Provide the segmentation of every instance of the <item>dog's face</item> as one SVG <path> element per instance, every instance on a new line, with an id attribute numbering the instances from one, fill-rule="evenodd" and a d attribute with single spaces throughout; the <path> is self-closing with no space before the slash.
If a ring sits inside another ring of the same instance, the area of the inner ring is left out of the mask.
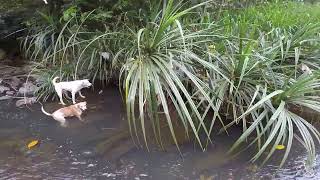
<path id="1" fill-rule="evenodd" d="M 77 104 L 77 107 L 84 111 L 85 110 L 87 109 L 87 102 L 81 102 Z"/>
<path id="2" fill-rule="evenodd" d="M 89 87 L 93 85 L 89 82 L 89 80 L 88 79 L 84 79 L 82 82 L 82 86 L 85 87 Z"/>

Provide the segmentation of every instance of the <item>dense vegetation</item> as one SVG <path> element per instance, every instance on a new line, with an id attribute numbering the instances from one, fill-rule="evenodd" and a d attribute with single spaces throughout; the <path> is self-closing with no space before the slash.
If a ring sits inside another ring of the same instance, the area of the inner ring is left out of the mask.
<path id="1" fill-rule="evenodd" d="M 35 62 L 34 74 L 40 74 L 42 78 L 41 88 L 38 92 L 38 97 L 46 100 L 53 95 L 51 80 L 56 75 L 65 80 L 84 78 L 91 78 L 95 83 L 100 82 L 108 83 L 111 77 L 119 78 L 120 89 L 124 96 L 129 126 L 133 137 L 139 138 L 140 130 L 146 145 L 148 144 L 146 124 L 150 123 L 156 138 L 161 145 L 161 124 L 164 118 L 178 147 L 179 143 L 175 135 L 176 122 L 169 107 L 174 107 L 174 111 L 179 117 L 178 124 L 184 127 L 185 134 L 193 138 L 203 150 L 214 135 L 215 124 L 220 123 L 223 127 L 220 131 L 226 131 L 233 126 L 241 126 L 244 131 L 229 152 L 239 151 L 239 145 L 247 143 L 248 147 L 257 146 L 257 153 L 251 160 L 256 160 L 262 157 L 267 161 L 280 143 L 285 145 L 286 149 L 280 165 L 284 163 L 290 151 L 294 137 L 307 149 L 309 165 L 314 161 L 316 143 L 320 142 L 320 134 L 316 128 L 300 115 L 296 109 L 302 108 L 320 112 L 320 100 L 318 93 L 320 84 L 319 75 L 319 58 L 320 6 L 288 1 L 275 2 L 255 1 L 256 5 L 249 1 L 243 4 L 235 3 L 193 2 L 169 1 L 140 1 L 120 0 L 107 4 L 93 3 L 88 0 L 78 0 L 61 9 L 39 12 L 39 17 L 27 22 L 30 32 L 23 42 L 22 47 L 27 57 Z M 248 143 L 248 137 L 255 137 Z M 227 120 L 226 116 L 233 120 Z"/>

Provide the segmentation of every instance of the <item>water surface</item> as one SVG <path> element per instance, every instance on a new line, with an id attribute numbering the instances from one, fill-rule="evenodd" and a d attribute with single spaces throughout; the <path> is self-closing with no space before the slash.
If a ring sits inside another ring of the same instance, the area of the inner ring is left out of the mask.
<path id="1" fill-rule="evenodd" d="M 288 179 L 315 180 L 320 179 L 320 163 L 319 159 L 312 171 L 307 172 L 304 163 L 306 156 L 300 145 L 295 145 L 285 167 L 277 171 L 277 164 L 281 157 L 281 152 L 273 158 L 267 165 L 260 169 L 254 164 L 248 163 L 251 154 L 250 149 L 232 160 L 226 153 L 235 138 L 240 134 L 236 129 L 230 136 L 220 135 L 213 138 L 213 145 L 205 152 L 201 152 L 199 148 L 192 143 L 187 143 L 181 147 L 181 156 L 174 145 L 163 152 L 151 147 L 151 152 L 141 149 L 135 148 L 130 138 L 122 138 L 120 130 L 126 129 L 127 122 L 120 97 L 116 87 L 106 88 L 101 95 L 87 95 L 89 110 L 85 116 L 86 124 L 72 118 L 68 128 L 60 127 L 58 123 L 51 118 L 41 113 L 39 104 L 23 109 L 15 109 L 14 102 L 6 101 L 0 102 L 0 179 L 110 179 L 157 179 L 161 180 L 166 179 L 170 180 L 181 179 L 223 179 Z M 119 138 L 103 153 L 98 153 L 97 146 L 108 139 L 113 137 Z M 32 139 L 40 139 L 40 145 L 30 150 L 25 145 Z M 56 103 L 46 103 L 45 107 L 47 111 L 51 112 L 61 106 Z"/>

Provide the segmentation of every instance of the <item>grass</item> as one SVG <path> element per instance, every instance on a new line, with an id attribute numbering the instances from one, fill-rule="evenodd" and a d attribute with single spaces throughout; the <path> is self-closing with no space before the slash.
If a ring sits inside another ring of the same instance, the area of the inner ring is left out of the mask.
<path id="1" fill-rule="evenodd" d="M 262 5 L 257 7 L 251 7 L 247 9 L 243 12 L 240 12 L 240 14 L 248 18 L 251 22 L 255 22 L 255 24 L 258 24 L 258 27 L 263 30 L 273 28 L 280 28 L 284 29 L 295 28 L 301 26 L 305 24 L 316 23 L 320 21 L 320 14 L 318 5 L 314 5 L 294 2 L 290 2 L 278 3 L 271 3 L 266 5 Z"/>
<path id="2" fill-rule="evenodd" d="M 238 126 L 242 128 L 243 133 L 231 148 L 230 153 L 241 152 L 240 145 L 255 146 L 257 150 L 251 161 L 257 161 L 263 158 L 263 165 L 274 153 L 277 145 L 282 144 L 287 147 L 280 165 L 284 164 L 295 139 L 303 145 L 308 153 L 308 164 L 312 164 L 315 158 L 315 150 L 320 138 L 318 130 L 292 108 L 294 107 L 309 109 L 316 112 L 320 111 L 319 95 L 319 17 L 320 7 L 294 2 L 267 3 L 238 10 L 219 10 L 220 14 L 217 18 L 216 12 L 210 12 L 210 1 L 192 6 L 187 3 L 170 0 L 166 2 L 150 3 L 149 10 L 143 11 L 143 20 L 137 22 L 137 16 L 131 18 L 125 14 L 115 15 L 117 22 L 110 25 L 108 20 L 103 24 L 99 24 L 96 29 L 92 27 L 92 20 L 102 22 L 101 17 L 106 18 L 101 9 L 83 13 L 74 7 L 71 17 L 59 22 L 53 22 L 50 17 L 43 16 L 51 26 L 40 26 L 27 37 L 23 45 L 26 55 L 40 63 L 35 68 L 35 73 L 42 74 L 43 82 L 38 95 L 46 101 L 52 93 L 51 78 L 58 74 L 64 79 L 76 79 L 84 77 L 107 82 L 111 76 L 119 76 L 120 89 L 124 98 L 130 132 L 134 141 L 140 143 L 140 132 L 147 149 L 149 136 L 147 126 L 151 124 L 153 134 L 158 143 L 162 146 L 160 124 L 164 121 L 169 128 L 173 139 L 179 150 L 179 143 L 176 137 L 176 124 L 183 126 L 185 135 L 193 138 L 204 151 L 214 137 L 213 130 L 217 121 L 223 125 L 221 132 L 226 131 L 232 126 Z M 301 69 L 302 63 L 314 72 L 309 74 Z M 179 118 L 173 118 L 169 105 L 173 106 Z M 101 55 L 102 51 L 110 53 L 110 59 L 104 59 Z M 231 122 L 223 118 L 221 114 L 229 114 L 232 118 Z M 254 137 L 254 141 L 248 141 L 249 137 Z M 108 18 L 112 14 L 108 11 Z M 50 36 L 50 43 L 46 44 Z"/>

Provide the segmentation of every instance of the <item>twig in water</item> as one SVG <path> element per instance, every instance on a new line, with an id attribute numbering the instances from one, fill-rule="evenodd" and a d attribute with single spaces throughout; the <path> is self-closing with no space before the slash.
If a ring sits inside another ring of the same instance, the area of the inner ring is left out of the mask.
<path id="1" fill-rule="evenodd" d="M 115 130 L 117 128 L 102 128 L 102 130 Z"/>

